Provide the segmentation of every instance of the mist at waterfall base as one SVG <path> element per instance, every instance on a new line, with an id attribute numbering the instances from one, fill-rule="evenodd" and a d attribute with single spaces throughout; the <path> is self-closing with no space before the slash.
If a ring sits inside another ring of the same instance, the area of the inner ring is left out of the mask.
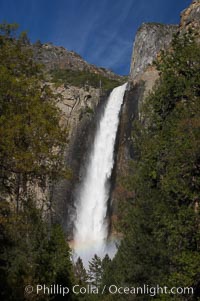
<path id="1" fill-rule="evenodd" d="M 108 241 L 108 232 L 107 209 L 110 190 L 110 179 L 114 163 L 114 153 L 115 143 L 119 122 L 119 116 L 127 84 L 125 84 L 114 89 L 109 96 L 104 112 L 100 120 L 96 133 L 86 169 L 86 173 L 82 183 L 81 182 L 75 204 L 76 208 L 76 217 L 74 235 L 74 260 L 81 257 L 85 266 L 87 266 L 90 259 L 96 254 L 102 258 L 107 254 L 111 257 L 113 257 L 116 251 L 115 241 L 111 239 Z"/>

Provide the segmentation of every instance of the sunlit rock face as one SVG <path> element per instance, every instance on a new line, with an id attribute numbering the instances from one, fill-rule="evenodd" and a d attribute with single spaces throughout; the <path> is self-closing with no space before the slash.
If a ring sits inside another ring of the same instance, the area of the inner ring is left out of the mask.
<path id="1" fill-rule="evenodd" d="M 200 27 L 200 1 L 198 0 L 194 0 L 190 6 L 184 10 L 181 14 L 180 31 L 184 33 L 185 32 L 190 28 L 191 28 L 196 31 L 199 35 L 200 37 L 199 29 Z"/>
<path id="2" fill-rule="evenodd" d="M 143 73 L 148 66 L 152 63 L 161 49 L 166 49 L 169 45 L 172 39 L 173 34 L 177 31 L 178 27 L 177 25 L 165 25 L 157 23 L 143 23 L 137 32 L 133 47 L 133 52 L 131 62 L 130 77 L 135 80 L 139 76 Z"/>
<path id="3" fill-rule="evenodd" d="M 189 28 L 194 30 L 199 34 L 200 22 L 200 0 L 194 0 L 189 7 L 186 8 L 181 14 L 180 25 L 168 25 L 157 23 L 143 23 L 137 32 L 133 46 L 133 51 L 131 61 L 130 74 L 130 78 L 137 81 L 156 58 L 159 53 L 162 49 L 166 50 L 170 46 L 174 33 L 178 32 L 182 34 L 188 31 Z"/>
<path id="4" fill-rule="evenodd" d="M 51 43 L 47 43 L 43 44 L 39 42 L 32 45 L 33 54 L 36 61 L 43 64 L 47 71 L 55 69 L 69 70 L 76 71 L 85 71 L 89 72 L 106 77 L 107 78 L 117 80 L 121 80 L 123 77 L 114 73 L 110 70 L 102 67 L 98 67 L 85 61 L 80 55 L 73 51 L 71 51 L 65 48 L 60 46 L 56 46 Z"/>
<path id="5" fill-rule="evenodd" d="M 70 170 L 71 176 L 69 179 L 62 179 L 54 186 L 53 193 L 53 197 L 55 205 L 56 217 L 57 221 L 62 225 L 69 239 L 72 239 L 72 234 L 74 210 L 74 200 L 73 193 L 75 185 L 80 181 L 81 175 L 80 170 L 82 163 L 86 160 L 88 148 L 92 142 L 93 132 L 95 125 L 96 113 L 97 109 L 105 96 L 101 95 L 100 90 L 92 87 L 78 87 L 70 86 L 66 87 L 63 85 L 57 88 L 52 84 L 52 88 L 55 93 L 59 93 L 60 97 L 58 100 L 58 106 L 61 110 L 62 114 L 61 124 L 67 127 L 68 131 L 68 143 L 65 150 L 65 161 L 66 167 Z"/>

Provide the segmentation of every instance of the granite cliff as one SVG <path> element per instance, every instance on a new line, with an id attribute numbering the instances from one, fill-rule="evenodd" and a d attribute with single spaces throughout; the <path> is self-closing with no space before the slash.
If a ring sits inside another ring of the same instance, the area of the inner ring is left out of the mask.
<path id="1" fill-rule="evenodd" d="M 132 126 L 134 120 L 140 111 L 141 104 L 144 102 L 147 95 L 152 89 L 159 77 L 159 74 L 154 65 L 151 63 L 159 57 L 160 50 L 169 48 L 174 33 L 182 35 L 191 28 L 197 32 L 197 38 L 200 43 L 200 0 L 194 0 L 189 7 L 184 10 L 181 14 L 180 25 L 168 25 L 152 23 L 145 23 L 139 28 L 134 41 L 131 62 L 129 81 L 129 87 L 126 93 L 122 110 L 118 137 L 116 161 L 115 174 L 115 181 L 114 188 L 112 193 L 113 215 L 112 219 L 115 220 L 119 214 L 118 209 L 118 202 L 125 197 L 129 197 L 130 192 L 127 192 L 124 188 L 121 178 L 129 174 L 129 163 L 134 154 L 134 150 L 131 143 L 131 133 L 133 129 Z"/>
<path id="2" fill-rule="evenodd" d="M 190 28 L 192 28 L 198 32 L 199 34 L 200 20 L 200 1 L 198 0 L 193 0 L 191 5 L 184 10 L 181 14 L 181 19 L 179 29 L 181 32 L 185 32 L 186 31 Z"/>
<path id="3" fill-rule="evenodd" d="M 95 74 L 103 76 L 110 79 L 118 80 L 120 81 L 123 77 L 120 76 L 107 69 L 102 67 L 98 67 L 85 61 L 80 55 L 73 51 L 70 51 L 65 48 L 61 46 L 56 46 L 51 43 L 42 44 L 39 41 L 32 45 L 33 53 L 34 51 L 34 56 L 36 61 L 43 64 L 48 71 L 56 69 L 66 70 L 81 71 L 89 72 Z"/>
<path id="4" fill-rule="evenodd" d="M 156 57 L 158 53 L 161 49 L 165 49 L 169 46 L 172 39 L 173 34 L 177 31 L 178 25 L 167 25 L 156 23 L 143 23 L 141 27 L 138 30 L 135 39 L 133 47 L 133 52 L 131 60 L 130 76 L 133 80 L 137 80 L 143 73 L 146 68 L 151 65 L 153 61 Z"/>

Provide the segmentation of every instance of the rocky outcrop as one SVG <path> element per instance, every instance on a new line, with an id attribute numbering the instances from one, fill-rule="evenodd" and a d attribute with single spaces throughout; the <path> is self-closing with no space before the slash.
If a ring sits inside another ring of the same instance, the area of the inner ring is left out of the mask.
<path id="1" fill-rule="evenodd" d="M 68 85 L 67 87 L 63 85 L 56 88 L 54 85 L 51 85 L 53 89 L 56 94 L 61 95 L 59 100 L 58 105 L 62 112 L 62 118 L 61 123 L 69 129 L 69 141 L 71 142 L 75 129 L 81 124 L 82 120 L 86 118 L 90 118 L 93 114 L 98 103 L 100 95 L 100 89 L 96 89 L 87 85 L 87 88 L 83 87 L 77 87 Z"/>
<path id="2" fill-rule="evenodd" d="M 167 25 L 156 23 L 143 23 L 141 27 L 139 28 L 134 41 L 131 62 L 130 75 L 129 79 L 135 83 L 139 82 L 141 80 L 145 82 L 145 88 L 144 99 L 150 90 L 151 90 L 159 76 L 157 70 L 152 64 L 154 60 L 158 57 L 161 50 L 165 50 L 169 48 L 174 34 L 176 33 L 183 34 L 190 29 L 195 30 L 197 34 L 199 34 L 198 38 L 200 42 L 200 0 L 193 0 L 190 6 L 184 10 L 181 14 L 181 19 L 179 25 Z"/>
<path id="3" fill-rule="evenodd" d="M 170 45 L 174 33 L 178 32 L 183 33 L 187 32 L 190 28 L 194 30 L 199 34 L 200 22 L 200 0 L 194 0 L 191 5 L 182 12 L 181 15 L 180 25 L 166 25 L 158 23 L 143 23 L 141 27 L 138 29 L 133 46 L 133 51 L 131 61 L 130 76 L 131 80 L 135 81 L 140 80 L 140 78 L 148 67 L 152 65 L 153 60 L 155 60 L 161 49 L 167 49 Z"/>
<path id="4" fill-rule="evenodd" d="M 190 27 L 198 32 L 199 32 L 200 24 L 200 1 L 198 0 L 194 0 L 190 6 L 184 10 L 181 14 L 180 31 L 182 32 L 186 32 Z"/>
<path id="5" fill-rule="evenodd" d="M 57 69 L 64 69 L 76 71 L 86 71 L 92 73 L 101 75 L 107 78 L 121 81 L 123 77 L 116 74 L 106 68 L 98 67 L 87 62 L 78 54 L 73 51 L 68 50 L 63 47 L 56 46 L 50 43 L 42 44 L 38 42 L 32 45 L 32 49 L 34 54 L 34 57 L 37 62 L 42 63 L 46 67 L 47 71 Z"/>
<path id="6" fill-rule="evenodd" d="M 173 34 L 177 31 L 178 27 L 177 25 L 166 25 L 155 23 L 143 23 L 139 29 L 136 35 L 135 41 L 133 47 L 133 52 L 131 62 L 130 76 L 132 80 L 137 80 L 143 73 L 148 66 L 152 64 L 153 60 L 156 59 L 157 55 L 161 49 L 166 49 L 170 45 L 172 38 Z"/>

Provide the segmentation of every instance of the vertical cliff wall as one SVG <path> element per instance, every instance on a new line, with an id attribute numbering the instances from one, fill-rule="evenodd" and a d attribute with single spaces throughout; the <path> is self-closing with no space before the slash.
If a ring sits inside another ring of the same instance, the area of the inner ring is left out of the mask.
<path id="1" fill-rule="evenodd" d="M 134 156 L 134 150 L 131 141 L 131 133 L 134 129 L 133 126 L 133 122 L 140 110 L 141 105 L 150 91 L 151 91 L 156 81 L 159 77 L 159 74 L 152 62 L 158 57 L 160 50 L 169 48 L 174 34 L 176 33 L 183 34 L 191 28 L 200 34 L 200 0 L 194 0 L 189 7 L 184 10 L 181 14 L 180 25 L 167 25 L 152 23 L 144 23 L 138 30 L 133 46 L 133 50 L 131 62 L 129 81 L 129 88 L 125 96 L 119 131 L 118 144 L 116 147 L 117 153 L 116 167 L 115 168 L 114 188 L 111 195 L 113 214 L 112 219 L 115 220 L 119 214 L 118 208 L 119 202 L 125 198 L 132 197 L 131 193 L 126 191 L 121 180 L 125 176 L 129 175 L 130 168 L 129 165 L 130 161 Z"/>
<path id="2" fill-rule="evenodd" d="M 134 43 L 133 48 L 133 52 L 132 56 L 131 61 L 130 75 L 131 79 L 136 80 L 140 77 L 148 66 L 152 64 L 153 60 L 154 60 L 161 49 L 166 49 L 171 42 L 173 34 L 177 31 L 178 25 L 165 25 L 157 23 L 143 23 L 141 27 L 138 29 Z"/>
<path id="3" fill-rule="evenodd" d="M 98 119 L 105 101 L 107 97 L 106 93 L 102 94 L 100 90 L 91 87 L 81 88 L 70 86 L 66 88 L 62 86 L 55 90 L 60 93 L 61 98 L 58 104 L 62 112 L 62 124 L 67 126 L 69 130 L 68 143 L 65 153 L 65 163 L 71 174 L 70 178 L 61 180 L 53 186 L 52 200 L 53 200 L 55 212 L 55 218 L 63 227 L 69 239 L 73 238 L 72 237 L 73 221 L 75 212 L 74 201 L 74 192 L 76 187 L 81 179 L 83 173 L 84 165 L 87 160 L 88 149 L 93 142 L 93 138 L 96 125 Z"/>

